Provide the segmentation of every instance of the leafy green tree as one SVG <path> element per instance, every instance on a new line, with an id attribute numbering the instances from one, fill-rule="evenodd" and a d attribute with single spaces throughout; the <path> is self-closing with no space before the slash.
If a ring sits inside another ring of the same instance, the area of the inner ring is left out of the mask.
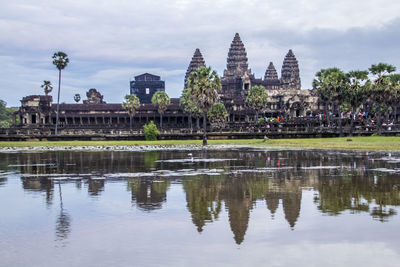
<path id="1" fill-rule="evenodd" d="M 127 94 L 123 103 L 122 102 L 122 107 L 127 111 L 130 117 L 130 128 L 132 131 L 132 119 L 136 112 L 136 111 L 140 106 L 140 101 L 138 97 L 136 95 L 132 94 Z"/>
<path id="2" fill-rule="evenodd" d="M 194 117 L 197 119 L 197 123 L 199 121 L 199 117 L 202 115 L 202 111 L 191 101 L 191 91 L 189 88 L 185 88 L 182 93 L 182 95 L 180 98 L 180 105 L 187 114 L 189 114 L 189 122 L 191 131 L 191 133 L 193 129 L 192 122 L 192 117 Z M 199 128 L 199 125 L 196 126 Z"/>
<path id="3" fill-rule="evenodd" d="M 397 123 L 397 113 L 398 107 L 400 100 L 400 74 L 396 73 L 397 74 L 390 74 L 389 77 L 391 80 L 392 85 L 394 90 L 394 95 L 392 99 L 393 113 L 394 124 L 395 123 Z"/>
<path id="4" fill-rule="evenodd" d="M 219 102 L 218 102 L 214 104 L 208 112 L 207 115 L 210 120 L 211 124 L 213 127 L 222 129 L 224 127 L 226 123 L 226 119 L 228 116 L 227 110 L 226 109 L 223 103 Z"/>
<path id="5" fill-rule="evenodd" d="M 338 108 L 339 122 L 340 136 L 344 135 L 343 134 L 342 127 L 340 106 L 345 102 L 344 93 L 348 85 L 348 78 L 344 72 L 337 68 L 330 68 L 326 69 L 323 69 L 316 74 L 316 78 L 313 82 L 313 87 L 316 89 L 319 96 L 326 104 L 325 109 L 329 125 L 329 117 L 327 105 L 333 101 L 337 103 Z"/>
<path id="6" fill-rule="evenodd" d="M 329 105 L 333 100 L 334 92 L 327 82 L 327 77 L 330 72 L 333 69 L 321 69 L 320 71 L 316 73 L 316 78 L 313 80 L 312 85 L 314 89 L 316 89 L 318 97 L 324 102 L 326 118 L 327 118 L 328 125 L 330 125 L 329 106 Z"/>
<path id="7" fill-rule="evenodd" d="M 188 87 L 191 92 L 191 100 L 203 113 L 203 145 L 207 145 L 206 127 L 207 119 L 207 112 L 213 105 L 218 100 L 219 96 L 218 92 L 221 90 L 221 86 L 220 79 L 216 71 L 214 71 L 209 67 L 202 66 L 195 71 L 190 74 L 188 81 Z"/>
<path id="8" fill-rule="evenodd" d="M 11 126 L 10 119 L 11 115 L 9 111 L 7 110 L 6 106 L 6 102 L 2 100 L 0 100 L 0 127 L 2 128 L 6 128 Z"/>
<path id="9" fill-rule="evenodd" d="M 378 135 L 382 135 L 382 110 L 380 106 L 390 104 L 396 96 L 396 89 L 393 85 L 393 79 L 389 78 L 389 74 L 395 71 L 396 69 L 393 65 L 382 63 L 378 63 L 380 64 L 372 65 L 369 69 L 370 73 L 374 75 L 375 77 L 372 88 L 371 92 L 372 100 L 378 105 L 377 118 L 378 131 Z"/>
<path id="10" fill-rule="evenodd" d="M 46 81 L 46 79 L 41 86 L 42 89 L 43 87 L 46 97 L 53 89 L 53 87 L 50 81 Z"/>
<path id="11" fill-rule="evenodd" d="M 347 73 L 349 84 L 344 94 L 345 102 L 350 105 L 353 115 L 357 110 L 369 97 L 371 86 L 372 85 L 368 78 L 368 71 L 362 71 L 356 70 L 358 71 L 351 71 Z M 352 115 L 351 117 L 350 136 L 352 136 L 354 128 L 354 116 Z"/>
<path id="12" fill-rule="evenodd" d="M 266 90 L 265 87 L 261 86 L 253 86 L 249 91 L 248 95 L 246 98 L 246 104 L 256 111 L 256 116 L 255 121 L 257 121 L 259 112 L 260 112 L 264 111 L 268 102 L 268 95 Z"/>
<path id="13" fill-rule="evenodd" d="M 153 121 L 152 120 L 149 124 L 145 124 L 144 127 L 144 131 L 145 139 L 148 141 L 153 141 L 157 140 L 157 136 L 159 133 L 159 132 L 156 125 L 155 125 Z"/>
<path id="14" fill-rule="evenodd" d="M 59 101 L 60 97 L 61 77 L 61 71 L 68 65 L 69 61 L 69 59 L 66 53 L 60 51 L 56 53 L 55 52 L 52 58 L 53 58 L 53 63 L 57 68 L 59 71 L 59 81 L 58 88 L 57 105 L 56 122 L 55 131 L 56 136 L 58 132 L 59 112 Z"/>
<path id="15" fill-rule="evenodd" d="M 170 104 L 170 99 L 166 92 L 162 91 L 158 91 L 153 95 L 152 100 L 151 100 L 154 105 L 158 106 L 158 112 L 160 115 L 160 128 L 162 128 L 162 116 L 166 110 L 168 105 Z"/>
<path id="16" fill-rule="evenodd" d="M 81 98 L 80 94 L 75 94 L 74 96 L 74 100 L 77 104 L 81 99 Z"/>

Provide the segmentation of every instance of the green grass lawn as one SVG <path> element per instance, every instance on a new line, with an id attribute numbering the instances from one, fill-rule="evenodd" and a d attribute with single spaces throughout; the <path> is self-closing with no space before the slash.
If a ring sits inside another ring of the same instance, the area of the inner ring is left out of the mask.
<path id="1" fill-rule="evenodd" d="M 333 149 L 362 150 L 400 150 L 400 137 L 379 137 L 360 137 L 328 138 L 293 139 L 272 139 L 264 141 L 263 139 L 250 139 L 228 140 L 209 140 L 209 145 L 238 145 L 261 146 L 274 147 L 297 148 Z M 166 141 L 48 141 L 4 142 L 0 142 L 0 147 L 40 147 L 75 146 L 116 146 L 139 145 L 201 145 L 202 141 L 200 140 L 170 140 Z M 350 139 L 353 141 L 346 141 Z"/>

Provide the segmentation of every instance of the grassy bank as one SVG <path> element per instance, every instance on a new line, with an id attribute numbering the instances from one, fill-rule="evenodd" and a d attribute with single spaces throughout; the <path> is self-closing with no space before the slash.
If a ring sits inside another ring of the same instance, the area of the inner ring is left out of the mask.
<path id="1" fill-rule="evenodd" d="M 209 145 L 240 145 L 261 146 L 276 147 L 299 148 L 332 149 L 361 150 L 400 150 L 400 137 L 354 137 L 350 138 L 346 137 L 344 138 L 326 138 L 304 139 L 273 139 L 265 141 L 261 139 L 220 140 L 209 140 Z M 127 146 L 136 145 L 140 146 L 151 145 L 167 146 L 180 145 L 201 145 L 202 141 L 200 140 L 169 140 L 165 141 L 53 141 L 15 142 L 0 142 L 0 147 L 46 147 L 69 146 Z M 353 141 L 346 141 L 349 139 Z"/>

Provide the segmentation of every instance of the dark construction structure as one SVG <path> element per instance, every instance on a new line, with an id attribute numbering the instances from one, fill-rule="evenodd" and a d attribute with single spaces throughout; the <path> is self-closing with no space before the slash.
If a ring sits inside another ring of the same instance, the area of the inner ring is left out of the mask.
<path id="1" fill-rule="evenodd" d="M 146 73 L 135 77 L 134 81 L 130 81 L 130 94 L 133 94 L 137 96 L 142 104 L 150 104 L 151 102 L 152 97 L 156 92 L 161 91 L 165 91 L 165 82 L 161 80 L 161 77 L 153 74 Z"/>
<path id="2" fill-rule="evenodd" d="M 229 115 L 227 120 L 225 131 L 245 132 L 254 126 L 255 112 L 245 105 L 245 99 L 251 87 L 257 85 L 262 85 L 267 89 L 269 100 L 264 113 L 265 117 L 279 117 L 291 118 L 304 117 L 309 114 L 318 112 L 324 108 L 312 90 L 301 90 L 301 83 L 298 62 L 292 50 L 288 51 L 283 61 L 280 79 L 272 61 L 266 65 L 266 70 L 263 78 L 256 78 L 249 68 L 247 54 L 240 36 L 236 33 L 229 49 L 226 68 L 221 79 L 222 89 L 220 93 L 220 101 L 224 103 Z M 129 129 L 129 116 L 120 103 L 109 104 L 103 101 L 103 97 L 94 87 L 87 92 L 87 99 L 81 104 L 60 104 L 59 125 L 60 135 L 116 135 L 132 135 L 133 131 L 140 135 L 144 124 L 152 120 L 159 126 L 160 118 L 156 106 L 151 104 L 151 97 L 156 91 L 165 91 L 165 82 L 161 80 L 160 76 L 147 73 L 137 76 L 130 83 L 130 92 L 138 96 L 142 104 L 133 118 L 133 130 Z M 33 95 L 22 98 L 21 107 L 14 115 L 20 117 L 19 129 L 30 129 L 29 133 L 43 133 L 47 135 L 52 135 L 55 124 L 57 105 L 52 103 L 52 96 Z M 186 133 L 191 132 L 190 128 L 193 124 L 195 132 L 203 118 L 196 118 L 186 114 L 179 105 L 179 98 L 172 98 L 171 102 L 163 116 L 163 133 Z M 188 76 L 198 68 L 206 63 L 199 49 L 196 49 L 188 67 L 183 84 L 186 88 Z"/>

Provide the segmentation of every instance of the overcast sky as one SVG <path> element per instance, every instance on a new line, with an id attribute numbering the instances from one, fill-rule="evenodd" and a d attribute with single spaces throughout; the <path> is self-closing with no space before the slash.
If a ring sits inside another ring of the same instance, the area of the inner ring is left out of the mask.
<path id="1" fill-rule="evenodd" d="M 221 76 L 226 66 L 227 53 L 235 33 L 239 33 L 245 45 L 249 60 L 249 65 L 256 77 L 263 77 L 269 62 L 273 62 L 280 76 L 283 58 L 290 48 L 298 58 L 303 89 L 309 89 L 315 73 L 322 68 L 335 66 L 347 71 L 354 69 L 367 69 L 372 63 L 385 62 L 400 68 L 400 1 L 390 0 L 239 0 L 164 0 L 160 1 L 115 0 L 111 1 L 97 0 L 30 0 L 0 0 L 0 98 L 6 101 L 9 106 L 18 106 L 22 97 L 31 94 L 43 94 L 40 86 L 44 80 L 49 80 L 56 86 L 58 82 L 58 73 L 51 58 L 55 51 L 65 51 L 71 62 L 63 72 L 61 102 L 73 102 L 73 95 L 79 92 L 84 100 L 87 89 L 96 88 L 101 92 L 108 103 L 119 103 L 129 91 L 129 81 L 136 75 L 147 72 L 159 75 L 165 80 L 167 93 L 172 97 L 179 97 L 182 91 L 184 75 L 195 49 L 200 48 L 207 64 L 216 70 Z M 55 100 L 56 93 L 55 89 L 52 93 Z"/>

